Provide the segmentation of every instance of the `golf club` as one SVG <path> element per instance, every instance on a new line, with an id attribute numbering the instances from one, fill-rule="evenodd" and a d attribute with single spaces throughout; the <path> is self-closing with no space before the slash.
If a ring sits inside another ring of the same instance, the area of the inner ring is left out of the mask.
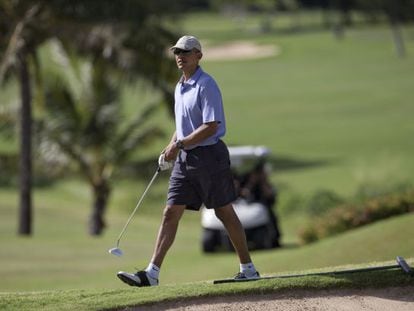
<path id="1" fill-rule="evenodd" d="M 122 250 L 119 247 L 120 241 L 123 235 L 132 219 L 140 205 L 143 200 L 143 199 L 151 186 L 159 173 L 161 170 L 159 166 L 156 171 L 148 185 L 144 191 L 141 197 L 133 211 L 127 221 L 118 237 L 116 244 L 116 247 L 112 248 L 108 250 L 109 253 L 118 257 L 121 257 L 123 254 Z"/>
<path id="2" fill-rule="evenodd" d="M 404 272 L 408 273 L 406 274 L 414 275 L 414 272 L 408 264 L 404 259 L 403 257 L 399 256 L 398 255 L 396 259 L 398 264 Z"/>
<path id="3" fill-rule="evenodd" d="M 300 274 L 292 274 L 271 276 L 267 276 L 256 279 L 236 280 L 233 278 L 217 280 L 214 280 L 213 284 L 218 284 L 238 282 L 251 281 L 269 279 L 286 278 L 290 278 L 310 276 L 314 276 L 333 275 L 331 276 L 362 272 L 380 271 L 400 268 L 406 273 L 413 276 L 413 271 L 406 261 L 405 261 L 403 257 L 399 256 L 396 258 L 397 264 L 391 265 L 377 266 L 362 268 L 332 271 L 324 272 L 320 272 Z"/>

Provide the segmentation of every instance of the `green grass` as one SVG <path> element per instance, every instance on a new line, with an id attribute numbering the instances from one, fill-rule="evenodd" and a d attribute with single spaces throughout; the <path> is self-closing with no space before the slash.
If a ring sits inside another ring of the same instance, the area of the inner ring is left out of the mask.
<path id="1" fill-rule="evenodd" d="M 263 294 L 275 292 L 284 292 L 301 289 L 317 291 L 322 289 L 345 288 L 376 288 L 398 286 L 414 286 L 414 278 L 397 269 L 395 270 L 359 273 L 336 276 L 309 276 L 297 278 L 265 280 L 247 283 L 214 285 L 210 282 L 187 283 L 179 285 L 161 286 L 153 288 L 98 290 L 94 289 L 84 290 L 51 291 L 16 293 L 0 293 L 0 309 L 5 310 L 86 310 L 106 310 L 171 301 L 185 300 L 191 298 L 230 296 L 234 295 Z"/>
<path id="2" fill-rule="evenodd" d="M 398 60 L 386 46 L 391 41 L 384 35 L 383 41 L 365 42 L 363 32 L 367 37 L 376 35 L 373 30 L 352 31 L 344 41 L 334 41 L 328 32 L 299 37 L 280 36 L 266 41 L 281 46 L 282 55 L 275 58 L 247 62 L 207 63 L 204 67 L 217 78 L 223 90 L 228 116 L 228 142 L 232 144 L 262 144 L 270 147 L 277 158 L 281 157 L 312 161 L 318 161 L 320 165 L 307 170 L 299 170 L 295 172 L 278 170 L 273 178 L 276 182 L 287 183 L 294 189 L 310 192 L 320 188 L 329 188 L 340 193 L 350 195 L 360 184 L 377 181 L 386 182 L 397 179 L 412 181 L 414 142 L 411 138 L 414 133 L 414 127 L 410 119 L 414 112 L 410 94 L 413 84 L 414 57 Z"/>
<path id="3" fill-rule="evenodd" d="M 260 44 L 273 44 L 279 46 L 282 52 L 278 57 L 240 62 L 206 62 L 204 66 L 218 81 L 223 91 L 228 119 L 228 129 L 227 141 L 231 144 L 261 144 L 271 147 L 276 157 L 315 161 L 319 161 L 321 165 L 308 170 L 294 172 L 279 170 L 273 179 L 280 183 L 287 183 L 293 188 L 309 192 L 322 188 L 328 188 L 349 195 L 361 184 L 380 180 L 385 183 L 395 179 L 412 181 L 414 142 L 411 138 L 414 133 L 414 126 L 409 117 L 414 113 L 411 94 L 414 83 L 413 31 L 412 26 L 404 31 L 408 56 L 404 59 L 398 59 L 394 54 L 390 31 L 386 26 L 374 28 L 359 28 L 347 30 L 344 40 L 335 40 L 330 32 L 323 31 L 306 34 L 287 35 L 279 32 L 262 35 L 239 30 L 233 35 L 227 32 L 236 28 L 234 20 L 217 17 L 213 22 L 203 15 L 186 19 L 183 27 L 190 29 L 203 40 L 214 41 L 221 34 L 226 38 L 254 40 Z M 249 30 L 257 19 L 251 18 L 243 26 Z"/>
<path id="4" fill-rule="evenodd" d="M 338 41 L 327 31 L 300 33 L 289 35 L 278 32 L 262 35 L 253 32 L 258 22 L 257 17 L 246 22 L 245 30 L 238 29 L 232 20 L 210 15 L 188 17 L 182 27 L 212 44 L 228 40 L 248 39 L 261 44 L 278 44 L 282 52 L 279 56 L 250 61 L 204 62 L 202 66 L 218 80 L 224 97 L 228 126 L 226 140 L 230 145 L 243 144 L 266 145 L 272 149 L 275 164 L 271 179 L 279 187 L 281 204 L 296 194 L 307 195 L 321 189 L 328 189 L 348 198 L 363 184 L 389 185 L 404 182 L 414 184 L 414 139 L 413 106 L 412 100 L 414 57 L 413 26 L 405 28 L 407 56 L 404 60 L 395 57 L 388 27 L 358 28 L 347 31 L 344 40 Z M 120 306 L 123 300 L 133 304 L 190 296 L 221 295 L 252 291 L 261 292 L 294 288 L 348 286 L 386 286 L 409 282 L 392 272 L 376 273 L 369 279 L 363 276 L 341 279 L 324 277 L 230 285 L 216 287 L 204 281 L 230 276 L 237 272 L 238 263 L 235 254 L 203 255 L 200 250 L 200 214 L 185 213 L 176 241 L 163 266 L 160 289 L 145 289 L 138 291 L 122 286 L 114 275 L 118 271 L 145 267 L 151 255 L 165 198 L 166 178 L 160 178 L 155 184 L 128 230 L 121 245 L 126 255 L 121 259 L 108 255 L 106 250 L 112 246 L 147 181 L 116 181 L 107 216 L 108 228 L 103 237 L 93 239 L 87 235 L 87 219 L 91 203 L 91 195 L 85 183 L 77 179 L 61 181 L 51 187 L 34 189 L 34 236 L 30 238 L 16 237 L 17 209 L 17 190 L 10 188 L 0 188 L 0 279 L 0 309 L 90 309 Z M 398 255 L 414 260 L 414 246 L 408 238 L 414 236 L 414 215 L 405 215 L 386 220 L 303 247 L 298 247 L 296 232 L 307 219 L 301 212 L 281 214 L 284 249 L 253 253 L 253 258 L 262 275 L 342 266 L 370 264 L 392 260 Z M 165 143 L 160 141 L 139 157 L 155 156 Z M 173 126 L 165 111 L 158 117 L 168 131 Z M 130 106 L 125 111 L 133 112 L 137 93 L 129 89 Z M 16 146 L 0 139 L 0 150 L 10 152 Z M 149 95 L 145 93 L 141 100 L 146 101 Z M 3 95 L 12 96 L 8 89 Z"/>
<path id="5" fill-rule="evenodd" d="M 157 200 L 144 202 L 142 208 L 135 217 L 121 243 L 121 247 L 125 252 L 125 257 L 119 258 L 109 255 L 106 251 L 114 245 L 117 236 L 127 218 L 127 214 L 114 208 L 108 212 L 109 228 L 103 237 L 95 239 L 86 235 L 87 218 L 89 210 L 88 193 L 82 190 L 82 184 L 69 181 L 58 185 L 53 189 L 35 192 L 35 235 L 31 238 L 15 236 L 16 204 L 6 205 L 2 204 L 0 211 L 0 243 L 2 247 L 0 254 L 0 291 L 10 291 L 15 292 L 57 289 L 61 290 L 78 289 L 105 289 L 122 287 L 114 274 L 119 270 L 132 270 L 146 266 L 151 254 L 162 211 L 160 204 L 154 205 Z M 408 258 L 414 257 L 414 248 L 408 237 L 414 235 L 414 215 L 410 214 L 383 221 L 302 247 L 295 244 L 287 244 L 285 248 L 269 251 L 253 252 L 253 258 L 257 266 L 263 274 L 273 274 L 279 272 L 322 268 L 331 266 L 368 263 L 374 261 L 382 261 L 391 260 L 398 255 Z M 199 214 L 189 212 L 184 216 L 174 245 L 165 261 L 161 275 L 161 283 L 167 285 L 177 283 L 195 282 L 230 276 L 237 272 L 238 263 L 235 254 L 225 253 L 207 256 L 201 253 L 200 246 L 201 232 Z M 9 192 L 0 191 L 2 199 L 10 200 L 14 196 Z M 127 199 L 119 194 L 114 197 L 112 205 Z M 165 181 L 161 180 L 154 189 L 154 196 Z M 286 231 L 288 222 L 282 222 L 282 232 Z"/>

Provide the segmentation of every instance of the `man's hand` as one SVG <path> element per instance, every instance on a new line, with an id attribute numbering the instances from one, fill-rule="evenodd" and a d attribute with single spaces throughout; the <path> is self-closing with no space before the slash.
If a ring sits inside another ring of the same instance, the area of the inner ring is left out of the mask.
<path id="1" fill-rule="evenodd" d="M 168 161 L 165 159 L 165 155 L 166 154 L 162 153 L 159 158 L 158 161 L 158 165 L 161 171 L 168 170 L 173 167 L 174 163 L 173 161 Z"/>
<path id="2" fill-rule="evenodd" d="M 175 142 L 171 142 L 163 151 L 162 154 L 164 154 L 165 160 L 170 161 L 174 161 L 176 158 L 178 154 L 179 150 L 177 147 Z"/>

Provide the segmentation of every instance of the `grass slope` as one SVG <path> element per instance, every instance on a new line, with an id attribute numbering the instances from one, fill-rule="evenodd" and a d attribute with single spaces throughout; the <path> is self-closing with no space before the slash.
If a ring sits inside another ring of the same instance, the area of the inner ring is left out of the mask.
<path id="1" fill-rule="evenodd" d="M 38 212 L 38 218 L 42 219 L 38 226 L 43 229 L 32 239 L 18 238 L 5 229 L 0 236 L 0 242 L 4 251 L 0 253 L 0 291 L 11 291 L 16 292 L 55 289 L 99 289 L 118 288 L 122 286 L 116 278 L 115 273 L 119 270 L 132 270 L 136 267 L 145 267 L 150 257 L 159 220 L 157 216 L 141 215 L 134 220 L 121 246 L 125 252 L 124 258 L 117 258 L 108 254 L 107 249 L 113 245 L 115 238 L 125 219 L 121 216 L 113 217 L 114 222 L 106 235 L 100 239 L 85 237 L 83 230 L 83 214 L 72 210 L 58 210 L 54 205 Z M 399 255 L 406 258 L 414 257 L 414 248 L 407 237 L 414 236 L 414 215 L 410 214 L 397 217 L 336 236 L 302 247 L 291 245 L 278 250 L 254 252 L 253 259 L 262 274 L 271 274 L 287 271 L 295 271 L 333 266 L 390 260 Z M 206 256 L 199 251 L 200 235 L 198 214 L 191 213 L 185 215 L 175 243 L 164 264 L 161 276 L 161 283 L 167 285 L 177 283 L 193 282 L 232 276 L 236 272 L 238 263 L 235 254 L 229 253 Z M 2 216 L 2 228 L 9 226 Z M 15 217 L 10 217 L 12 210 L 8 210 L 9 222 Z"/>
<path id="2" fill-rule="evenodd" d="M 209 282 L 190 283 L 181 285 L 160 286 L 155 288 L 132 288 L 112 290 L 87 290 L 53 291 L 16 293 L 0 293 L 0 310 L 109 310 L 159 302 L 183 300 L 191 298 L 214 297 L 241 294 L 262 294 L 280 291 L 303 289 L 315 290 L 339 288 L 371 288 L 414 285 L 414 278 L 397 270 L 369 272 L 338 276 L 310 276 L 291 279 L 276 279 L 234 284 L 213 285 Z"/>

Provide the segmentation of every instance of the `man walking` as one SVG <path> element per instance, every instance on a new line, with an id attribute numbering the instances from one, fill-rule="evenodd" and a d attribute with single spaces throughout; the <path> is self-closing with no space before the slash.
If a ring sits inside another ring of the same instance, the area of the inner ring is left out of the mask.
<path id="1" fill-rule="evenodd" d="M 182 76 L 175 88 L 175 117 L 176 129 L 169 144 L 162 152 L 159 161 L 159 166 L 162 170 L 170 168 L 171 162 L 175 160 L 170 178 L 167 201 L 152 258 L 148 266 L 145 270 L 134 273 L 118 272 L 118 277 L 124 282 L 132 286 L 151 286 L 158 285 L 160 269 L 164 259 L 175 238 L 179 222 L 185 210 L 199 210 L 202 204 L 207 208 L 214 209 L 216 216 L 223 222 L 238 256 L 240 263 L 240 271 L 234 278 L 238 280 L 260 278 L 252 262 L 248 249 L 244 231 L 231 203 L 237 198 L 230 169 L 229 153 L 226 145 L 221 139 L 225 134 L 226 130 L 224 110 L 220 91 L 214 79 L 202 70 L 199 63 L 203 55 L 201 45 L 198 39 L 192 36 L 182 36 L 171 49 L 175 56 L 177 66 L 182 72 Z"/>

